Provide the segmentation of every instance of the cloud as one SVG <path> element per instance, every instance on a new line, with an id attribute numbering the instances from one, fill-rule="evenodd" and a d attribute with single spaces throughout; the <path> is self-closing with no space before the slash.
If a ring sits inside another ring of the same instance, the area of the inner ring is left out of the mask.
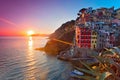
<path id="1" fill-rule="evenodd" d="M 9 20 L 4 18 L 0 18 L 0 22 L 1 21 L 8 24 L 16 26 L 18 25 L 13 22 Z"/>

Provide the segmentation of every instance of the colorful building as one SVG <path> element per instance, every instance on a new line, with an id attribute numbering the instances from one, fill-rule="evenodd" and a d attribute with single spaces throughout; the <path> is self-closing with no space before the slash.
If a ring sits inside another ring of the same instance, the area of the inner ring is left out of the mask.
<path id="1" fill-rule="evenodd" d="M 108 34 L 106 32 L 102 31 L 98 31 L 97 42 L 97 49 L 101 50 L 101 49 L 105 48 L 105 45 L 106 47 L 109 41 Z"/>
<path id="2" fill-rule="evenodd" d="M 97 47 L 97 32 L 89 28 L 80 26 L 76 26 L 76 45 L 80 48 L 87 48 L 96 49 Z"/>
<path id="3" fill-rule="evenodd" d="M 82 26 L 77 26 L 76 29 L 76 45 L 81 48 L 83 47 L 86 48 L 91 48 L 91 35 L 92 31 L 88 28 L 80 27 Z"/>
<path id="4" fill-rule="evenodd" d="M 93 30 L 92 29 L 91 38 L 91 49 L 96 49 L 97 47 L 97 32 Z"/>
<path id="5" fill-rule="evenodd" d="M 77 20 L 76 21 L 76 46 L 80 47 L 78 48 L 83 48 L 98 49 L 100 50 L 104 48 L 111 48 L 115 46 L 116 36 L 116 35 L 120 33 L 120 29 L 119 28 L 120 24 L 120 20 L 116 19 L 114 19 L 113 15 L 115 14 L 114 7 L 110 8 L 101 8 L 96 10 L 92 10 L 92 8 L 84 8 L 80 10 L 78 14 L 79 16 Z M 119 10 L 116 12 L 119 13 Z"/>

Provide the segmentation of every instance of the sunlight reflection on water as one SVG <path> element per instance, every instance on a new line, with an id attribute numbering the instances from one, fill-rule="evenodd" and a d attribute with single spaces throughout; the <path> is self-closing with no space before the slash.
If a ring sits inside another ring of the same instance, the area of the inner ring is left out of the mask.
<path id="1" fill-rule="evenodd" d="M 25 71 L 25 76 L 27 80 L 39 80 L 37 79 L 36 78 L 36 73 L 39 73 L 39 71 L 37 67 L 37 61 L 36 63 L 37 58 L 34 56 L 36 56 L 34 52 L 33 45 L 34 40 L 33 39 L 32 37 L 29 37 L 28 42 L 28 53 L 26 55 L 26 62 L 29 61 L 33 61 L 28 63 L 25 65 L 30 67 L 27 67 L 27 71 Z M 39 74 L 38 78 L 41 80 L 47 80 L 48 71 L 49 71 L 47 67 L 46 68 L 44 67 L 45 68 L 41 67 L 41 70 L 45 69 L 43 70 L 46 70 L 40 74 Z M 47 61 L 46 57 L 43 57 L 44 59 L 43 58 L 44 62 L 48 62 Z M 42 68 L 43 68 L 44 69 L 42 69 Z"/>
<path id="2" fill-rule="evenodd" d="M 26 63 L 28 61 L 32 61 L 26 64 L 26 66 L 28 66 L 25 72 L 24 71 L 26 79 L 31 80 L 36 80 L 35 76 L 36 70 L 37 69 L 36 66 L 36 62 L 35 55 L 33 51 L 33 38 L 30 36 L 28 39 L 28 53 L 26 55 Z"/>
<path id="3" fill-rule="evenodd" d="M 47 53 L 40 51 L 33 50 L 37 47 L 43 47 L 47 41 L 47 39 L 42 37 L 9 37 L 11 38 L 7 37 L 9 38 L 0 38 L 0 43 L 3 47 L 0 48 L 0 80 L 68 80 L 69 76 L 69 72 L 71 69 L 71 65 L 69 63 L 58 60 L 57 58 L 53 56 L 47 55 Z"/>
<path id="4" fill-rule="evenodd" d="M 28 42 L 28 46 L 30 51 L 31 50 L 33 45 L 33 40 L 31 36 L 30 36 Z"/>

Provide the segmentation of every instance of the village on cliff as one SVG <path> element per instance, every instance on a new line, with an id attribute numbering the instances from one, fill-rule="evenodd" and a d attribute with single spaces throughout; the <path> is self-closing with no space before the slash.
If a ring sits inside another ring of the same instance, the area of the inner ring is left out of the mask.
<path id="1" fill-rule="evenodd" d="M 75 24 L 76 30 L 75 29 L 76 33 L 76 45 L 80 47 L 80 48 L 82 47 L 94 49 L 100 50 L 104 48 L 111 48 L 117 46 L 118 46 L 118 44 L 119 38 L 118 38 L 120 35 L 120 20 L 116 17 L 119 17 L 114 15 L 119 14 L 120 17 L 120 9 L 114 10 L 114 7 L 110 8 L 101 8 L 94 10 L 90 7 L 88 8 L 84 8 L 80 10 L 78 14 L 79 16 L 76 21 L 76 26 Z"/>
<path id="2" fill-rule="evenodd" d="M 120 8 L 115 10 L 114 7 L 108 8 L 104 8 L 92 9 L 92 7 L 88 7 L 90 8 L 83 8 L 79 11 L 77 19 L 75 21 L 73 20 L 63 24 L 60 28 L 59 28 L 50 36 L 50 40 L 47 43 L 44 49 L 43 47 L 42 49 L 53 54 L 54 53 L 58 54 L 57 55 L 57 58 L 60 59 L 69 61 L 73 64 L 74 68 L 70 75 L 74 78 L 70 79 L 71 80 L 120 80 L 120 68 L 119 70 L 120 64 Z"/>
<path id="3" fill-rule="evenodd" d="M 90 8 L 83 8 L 79 11 L 77 19 L 76 19 L 74 27 L 75 31 L 74 37 L 73 40 L 73 45 L 70 50 L 66 51 L 66 52 L 64 51 L 60 52 L 59 56 L 64 59 L 64 56 L 66 60 L 66 58 L 75 57 L 82 57 L 87 56 L 91 51 L 89 50 L 96 51 L 99 53 L 105 49 L 109 49 L 116 48 L 117 50 L 119 49 L 115 46 L 119 46 L 120 44 L 120 40 L 119 42 L 120 36 L 120 9 L 114 10 L 114 7 L 108 8 L 101 8 L 94 10 L 93 11 L 92 7 L 88 7 Z M 85 56 L 80 56 L 83 55 Z"/>

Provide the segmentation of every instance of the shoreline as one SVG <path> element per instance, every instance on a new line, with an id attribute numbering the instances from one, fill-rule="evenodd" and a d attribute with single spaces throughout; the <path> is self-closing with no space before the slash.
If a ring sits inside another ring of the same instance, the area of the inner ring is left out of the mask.
<path id="1" fill-rule="evenodd" d="M 73 70 L 75 69 L 74 66 L 81 67 L 82 67 L 82 65 L 77 63 L 80 61 L 76 60 L 72 60 L 75 58 L 70 58 L 59 56 L 59 52 L 57 55 L 51 54 L 50 53 L 46 55 L 50 55 L 49 54 L 53 56 L 62 61 L 63 61 L 67 62 L 71 64 L 72 68 L 70 72 L 68 70 L 69 74 L 69 78 L 67 79 L 72 80 L 80 80 L 77 78 L 73 77 L 70 75 Z M 45 48 L 43 47 L 39 48 L 34 49 L 37 50 L 44 51 L 45 53 Z M 46 51 L 46 53 L 47 53 L 47 52 Z"/>

